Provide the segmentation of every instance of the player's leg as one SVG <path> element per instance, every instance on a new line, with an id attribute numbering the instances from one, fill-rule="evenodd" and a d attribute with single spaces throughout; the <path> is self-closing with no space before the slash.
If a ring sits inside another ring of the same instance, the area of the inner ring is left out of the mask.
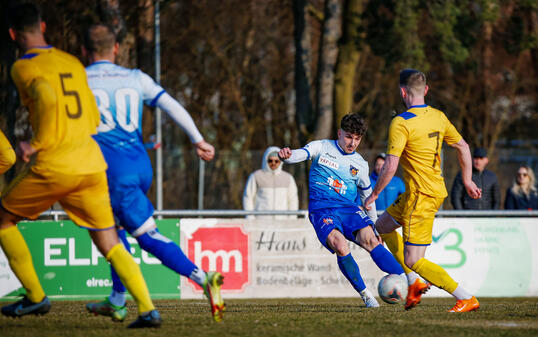
<path id="1" fill-rule="evenodd" d="M 4 190 L 1 201 L 0 216 L 0 245 L 8 260 L 12 270 L 27 292 L 23 299 L 12 304 L 2 307 L 2 314 L 15 317 L 31 314 L 46 314 L 50 309 L 51 305 L 42 288 L 34 268 L 30 251 L 24 239 L 16 225 L 22 218 L 35 218 L 54 203 L 56 190 L 51 190 L 44 179 L 34 174 L 30 171 L 24 171 Z"/>
<path id="2" fill-rule="evenodd" d="M 126 292 L 127 290 L 121 281 L 119 276 L 112 265 L 110 265 L 111 276 L 113 283 L 111 293 L 104 301 L 93 303 L 86 303 L 86 309 L 90 312 L 99 315 L 110 316 L 115 321 L 121 322 L 127 317 L 126 298 Z M 126 230 L 122 228 L 117 228 L 117 233 L 120 240 L 128 252 L 132 252 L 126 234 Z"/>
<path id="3" fill-rule="evenodd" d="M 412 270 L 405 264 L 404 257 L 404 244 L 402 236 L 395 230 L 403 224 L 408 223 L 416 204 L 418 194 L 407 191 L 398 197 L 395 201 L 378 219 L 375 225 L 377 230 L 391 252 L 403 268 L 407 278 L 408 286 L 408 292 L 406 302 L 406 308 L 409 309 L 420 303 L 422 295 L 430 289 L 431 284 L 422 280 L 417 273 Z"/>
<path id="4" fill-rule="evenodd" d="M 81 227 L 89 229 L 90 235 L 95 245 L 115 269 L 122 282 L 136 301 L 140 315 L 136 321 L 130 324 L 128 328 L 157 327 L 161 325 L 161 319 L 150 298 L 148 289 L 139 267 L 131 256 L 119 241 L 116 231 L 109 196 L 105 172 L 79 177 L 80 181 L 76 189 L 60 200 L 61 205 L 72 220 Z"/>
<path id="5" fill-rule="evenodd" d="M 370 253 L 372 259 L 381 270 L 389 274 L 401 275 L 406 280 L 403 268 L 401 266 L 392 254 L 387 250 L 376 236 L 371 226 L 367 225 L 355 232 L 356 234 L 354 241 Z"/>
<path id="6" fill-rule="evenodd" d="M 321 243 L 332 253 L 336 253 L 338 265 L 342 273 L 360 295 L 367 307 L 379 307 L 377 300 L 367 288 L 361 276 L 359 267 L 353 257 L 350 251 L 348 241 L 342 233 L 342 229 L 339 217 L 330 210 L 323 210 L 325 211 L 309 212 L 309 218 Z"/>
<path id="7" fill-rule="evenodd" d="M 161 234 L 157 228 L 153 215 L 154 209 L 145 192 L 144 184 L 140 184 L 136 177 L 123 177 L 120 184 L 116 183 L 112 184 L 111 193 L 113 208 L 122 225 L 138 242 L 141 248 L 157 257 L 164 265 L 179 274 L 187 277 L 202 287 L 210 303 L 213 317 L 215 321 L 221 321 L 225 305 L 219 292 L 224 279 L 219 272 L 206 272 L 196 266 L 182 251 L 178 244 Z"/>
<path id="8" fill-rule="evenodd" d="M 129 325 L 129 328 L 154 327 L 159 327 L 161 323 L 160 316 L 156 310 L 150 298 L 149 292 L 139 267 L 131 256 L 119 241 L 114 227 L 101 230 L 90 230 L 89 233 L 95 245 L 107 260 L 113 266 L 121 280 L 135 300 L 138 306 L 139 318 L 134 322 Z"/>
<path id="9" fill-rule="evenodd" d="M 479 304 L 476 298 L 459 286 L 442 267 L 426 259 L 425 254 L 427 247 L 431 244 L 432 236 L 432 230 L 435 213 L 442 203 L 443 198 L 434 198 L 420 194 L 409 225 L 404 225 L 403 231 L 405 244 L 404 253 L 404 261 L 407 266 L 434 285 L 446 291 L 454 296 L 458 301 L 456 306 L 451 310 L 461 312 L 474 310 L 478 309 Z M 406 303 L 406 308 L 412 308 L 414 303 Z"/>

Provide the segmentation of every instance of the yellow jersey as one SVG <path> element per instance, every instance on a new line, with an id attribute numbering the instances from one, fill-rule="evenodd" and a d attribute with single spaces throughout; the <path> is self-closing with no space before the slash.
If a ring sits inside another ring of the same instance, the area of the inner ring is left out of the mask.
<path id="1" fill-rule="evenodd" d="M 16 159 L 15 153 L 12 146 L 7 139 L 4 134 L 0 130 L 0 174 L 4 173 L 15 163 Z"/>
<path id="2" fill-rule="evenodd" d="M 76 57 L 50 46 L 28 50 L 26 54 L 16 61 L 11 70 L 11 75 L 20 95 L 21 101 L 29 110 L 33 136 L 30 144 L 38 151 L 32 170 L 37 173 L 54 172 L 72 175 L 97 173 L 106 170 L 106 164 L 98 145 L 92 136 L 96 131 L 100 118 L 95 99 L 87 83 L 86 73 L 84 67 Z"/>
<path id="3" fill-rule="evenodd" d="M 448 196 L 441 170 L 441 161 L 440 154 L 443 140 L 449 145 L 459 142 L 462 137 L 442 111 L 438 110 L 427 105 L 410 106 L 410 108 L 393 119 L 390 126 L 387 154 L 398 156 L 403 169 L 406 188 L 410 192 L 417 191 L 433 197 L 442 198 Z"/>

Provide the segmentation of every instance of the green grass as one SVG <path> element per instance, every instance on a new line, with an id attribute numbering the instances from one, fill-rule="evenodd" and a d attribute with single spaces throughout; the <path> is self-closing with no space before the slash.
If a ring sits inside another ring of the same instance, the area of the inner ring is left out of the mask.
<path id="1" fill-rule="evenodd" d="M 54 301 L 51 312 L 44 316 L 34 316 L 15 319 L 0 317 L 0 336 L 158 336 L 336 336 L 473 336 L 538 336 L 538 298 L 480 298 L 481 308 L 476 312 L 457 314 L 445 312 L 456 302 L 448 298 L 427 298 L 415 309 L 406 312 L 402 306 L 382 304 L 378 309 L 364 309 L 361 299 L 345 298 L 329 298 L 325 299 L 276 299 L 228 300 L 224 321 L 218 324 L 212 322 L 206 301 L 183 300 L 179 301 L 164 300 L 154 301 L 164 320 L 161 329 L 126 330 L 126 326 L 136 318 L 136 307 L 130 301 L 128 319 L 123 323 L 115 323 L 105 317 L 92 316 L 85 311 L 84 302 L 76 301 Z"/>

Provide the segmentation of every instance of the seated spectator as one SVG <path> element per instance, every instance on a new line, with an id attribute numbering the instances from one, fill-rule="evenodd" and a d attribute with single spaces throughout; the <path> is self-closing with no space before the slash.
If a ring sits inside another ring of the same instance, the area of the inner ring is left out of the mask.
<path id="1" fill-rule="evenodd" d="M 282 170 L 283 163 L 278 156 L 279 147 L 269 147 L 265 152 L 262 161 L 262 168 L 257 170 L 250 175 L 246 184 L 243 195 L 243 208 L 246 210 L 298 210 L 298 193 L 296 183 L 292 175 Z M 281 219 L 290 218 L 296 218 L 296 216 L 274 216 L 273 218 Z"/>
<path id="2" fill-rule="evenodd" d="M 536 182 L 534 172 L 530 167 L 524 165 L 518 168 L 516 177 L 512 186 L 507 191 L 505 201 L 505 209 L 524 210 L 534 210 L 538 209 L 538 190 L 536 186 Z"/>
<path id="3" fill-rule="evenodd" d="M 481 210 L 499 209 L 500 205 L 500 190 L 496 174 L 486 169 L 485 168 L 489 162 L 487 155 L 486 149 L 482 148 L 476 148 L 473 153 L 473 163 L 472 180 L 482 191 L 482 197 L 478 199 L 473 199 L 469 197 L 465 189 L 460 171 L 456 176 L 453 183 L 451 193 L 451 202 L 454 209 Z"/>
<path id="4" fill-rule="evenodd" d="M 405 185 L 403 181 L 398 177 L 394 176 L 384 190 L 380 193 L 378 198 L 375 202 L 377 210 L 384 210 L 390 206 L 396 199 L 399 195 L 405 192 Z M 370 176 L 370 180 L 372 188 L 374 187 L 376 183 L 382 167 L 385 162 L 386 154 L 381 152 L 376 158 L 373 171 Z"/>

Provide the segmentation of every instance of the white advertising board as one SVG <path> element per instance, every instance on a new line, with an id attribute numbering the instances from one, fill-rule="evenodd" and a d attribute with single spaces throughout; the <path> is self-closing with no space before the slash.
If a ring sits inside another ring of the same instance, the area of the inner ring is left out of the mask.
<path id="1" fill-rule="evenodd" d="M 338 268 L 336 256 L 329 253 L 319 242 L 313 229 L 307 219 L 286 220 L 208 219 L 185 219 L 180 222 L 182 248 L 191 259 L 205 270 L 214 269 L 221 271 L 225 277 L 223 293 L 226 298 L 328 297 L 358 296 Z M 433 241 L 427 252 L 427 258 L 443 266 L 451 276 L 465 288 L 478 296 L 538 296 L 538 245 L 533 242 L 538 236 L 538 219 L 532 218 L 436 218 L 434 227 Z M 351 243 L 352 252 L 367 286 L 377 293 L 377 283 L 384 273 L 377 268 L 366 251 Z M 189 280 L 181 278 L 181 298 L 201 298 L 201 290 L 195 288 Z M 427 296 L 449 296 L 446 292 L 433 287 Z"/>

